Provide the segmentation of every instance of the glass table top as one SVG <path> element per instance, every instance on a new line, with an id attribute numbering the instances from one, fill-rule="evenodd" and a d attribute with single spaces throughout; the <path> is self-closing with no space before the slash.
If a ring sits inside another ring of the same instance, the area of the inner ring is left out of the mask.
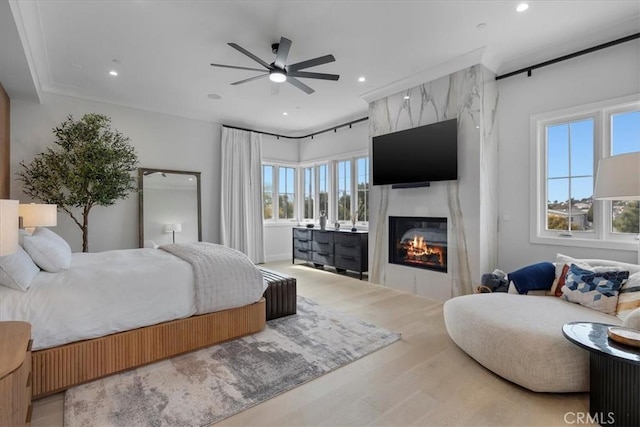
<path id="1" fill-rule="evenodd" d="M 635 364 L 640 365 L 640 348 L 638 348 L 618 343 L 610 339 L 607 334 L 607 328 L 617 326 L 608 324 L 585 322 L 574 322 L 563 325 L 563 335 L 572 342 L 590 351 L 596 351 L 620 360 Z"/>

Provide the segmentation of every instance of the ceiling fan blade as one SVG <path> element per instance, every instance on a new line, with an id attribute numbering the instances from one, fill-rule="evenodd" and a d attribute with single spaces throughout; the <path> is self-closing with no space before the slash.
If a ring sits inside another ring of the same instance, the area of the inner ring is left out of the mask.
<path id="1" fill-rule="evenodd" d="M 297 71 L 303 69 L 312 67 L 328 63 L 336 61 L 334 55 L 324 55 L 326 56 L 319 57 L 312 59 L 293 64 L 292 64 L 287 67 L 287 71 Z"/>
<path id="2" fill-rule="evenodd" d="M 264 74 L 256 76 L 242 80 L 231 83 L 231 85 L 237 85 L 245 83 L 262 78 L 267 76 L 270 74 L 266 73 L 268 74 Z"/>
<path id="3" fill-rule="evenodd" d="M 228 45 L 239 51 L 252 59 L 260 64 L 266 68 L 270 70 L 271 66 L 261 59 L 245 49 L 235 43 L 228 43 Z"/>
<path id="4" fill-rule="evenodd" d="M 215 67 L 219 67 L 235 69 L 245 70 L 263 72 L 266 70 L 262 69 L 252 68 L 246 67 L 236 66 L 220 64 L 211 63 L 210 65 Z"/>
<path id="5" fill-rule="evenodd" d="M 300 81 L 293 77 L 288 77 L 286 81 L 305 92 L 305 93 L 310 94 L 314 92 L 314 89 L 313 89 Z"/>
<path id="6" fill-rule="evenodd" d="M 281 83 L 273 82 L 271 82 L 271 95 L 278 95 L 280 90 Z"/>
<path id="7" fill-rule="evenodd" d="M 286 62 L 292 42 L 288 38 L 281 37 L 278 47 L 277 52 L 276 58 L 274 62 L 275 66 L 281 69 L 285 69 Z"/>
<path id="8" fill-rule="evenodd" d="M 290 72 L 287 73 L 287 76 L 303 78 L 310 78 L 317 79 L 330 80 L 337 81 L 340 76 L 335 74 L 318 73 L 299 71 Z"/>

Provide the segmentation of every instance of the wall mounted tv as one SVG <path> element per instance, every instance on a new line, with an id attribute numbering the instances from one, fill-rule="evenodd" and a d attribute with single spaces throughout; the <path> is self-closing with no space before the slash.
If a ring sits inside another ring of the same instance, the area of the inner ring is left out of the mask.
<path id="1" fill-rule="evenodd" d="M 448 120 L 406 130 L 373 137 L 372 146 L 372 177 L 373 185 L 383 185 L 394 184 L 398 187 L 408 187 L 427 186 L 429 182 L 451 180 L 457 180 L 457 119 Z"/>

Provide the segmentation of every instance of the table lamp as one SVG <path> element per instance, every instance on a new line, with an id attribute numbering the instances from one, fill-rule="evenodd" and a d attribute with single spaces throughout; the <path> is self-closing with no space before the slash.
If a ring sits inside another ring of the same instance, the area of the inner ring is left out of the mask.
<path id="1" fill-rule="evenodd" d="M 19 204 L 20 228 L 25 228 L 28 232 L 32 233 L 35 227 L 51 227 L 57 225 L 57 205 L 53 204 L 42 204 L 31 203 L 27 204 Z"/>
<path id="2" fill-rule="evenodd" d="M 601 200 L 640 200 L 640 152 L 624 154 L 607 157 L 600 160 L 596 176 L 596 181 L 594 193 L 594 198 Z M 640 247 L 638 253 L 638 262 L 640 265 Z"/>
<path id="3" fill-rule="evenodd" d="M 181 224 L 166 224 L 164 227 L 164 232 L 167 233 L 172 233 L 173 239 L 173 243 L 175 243 L 175 233 L 178 232 L 178 233 L 182 231 Z"/>
<path id="4" fill-rule="evenodd" d="M 0 256 L 10 255 L 18 250 L 19 243 L 18 220 L 18 206 L 19 202 L 16 200 L 1 199 L 0 202 Z"/>

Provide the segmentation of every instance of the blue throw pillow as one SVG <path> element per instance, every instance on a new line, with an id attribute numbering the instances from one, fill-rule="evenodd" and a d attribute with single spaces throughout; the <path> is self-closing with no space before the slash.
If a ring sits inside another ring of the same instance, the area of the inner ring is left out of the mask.
<path id="1" fill-rule="evenodd" d="M 513 282 L 519 294 L 526 294 L 530 291 L 535 290 L 550 290 L 555 278 L 555 266 L 549 262 L 541 262 L 536 264 L 530 265 L 508 274 L 508 279 Z"/>
<path id="2" fill-rule="evenodd" d="M 562 288 L 563 298 L 568 301 L 579 304 L 610 315 L 615 315 L 620 289 L 629 277 L 629 271 L 613 271 L 595 272 L 583 269 L 572 263 L 566 276 L 565 284 Z"/>

